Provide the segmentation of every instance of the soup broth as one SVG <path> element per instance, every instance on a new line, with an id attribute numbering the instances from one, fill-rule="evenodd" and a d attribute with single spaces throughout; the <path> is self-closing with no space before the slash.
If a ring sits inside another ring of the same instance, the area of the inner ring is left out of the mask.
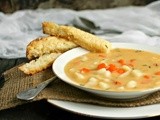
<path id="1" fill-rule="evenodd" d="M 93 53 L 91 52 L 78 57 L 74 59 L 67 63 L 65 67 L 65 72 L 68 77 L 75 82 L 85 87 L 87 87 L 93 89 L 112 91 L 133 91 L 144 90 L 160 86 L 160 55 L 158 54 L 140 50 L 128 49 L 117 48 L 112 50 L 109 54 L 101 53 Z"/>

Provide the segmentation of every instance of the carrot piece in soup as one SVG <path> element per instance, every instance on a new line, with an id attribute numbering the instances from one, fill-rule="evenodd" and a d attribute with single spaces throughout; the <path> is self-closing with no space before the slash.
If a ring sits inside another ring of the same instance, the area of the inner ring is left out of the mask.
<path id="1" fill-rule="evenodd" d="M 148 75 L 146 75 L 142 76 L 146 79 L 150 79 L 152 77 Z"/>
<path id="2" fill-rule="evenodd" d="M 118 70 L 117 68 L 117 72 L 120 74 L 122 74 L 126 71 L 125 70 L 120 68 Z"/>
<path id="3" fill-rule="evenodd" d="M 87 68 L 83 68 L 79 71 L 82 73 L 87 73 L 91 71 Z"/>
<path id="4" fill-rule="evenodd" d="M 109 68 L 108 66 L 107 71 L 108 69 L 111 73 L 112 72 L 117 70 L 117 67 L 113 64 L 109 64 Z"/>
<path id="5" fill-rule="evenodd" d="M 151 82 L 151 76 L 149 75 L 144 75 L 142 81 L 141 79 L 141 84 L 146 84 Z"/>
<path id="6" fill-rule="evenodd" d="M 104 63 L 102 63 L 98 65 L 97 68 L 98 70 L 103 68 L 107 68 L 106 64 Z"/>
<path id="7" fill-rule="evenodd" d="M 120 59 L 119 61 L 118 59 L 118 63 L 122 64 L 120 65 L 125 65 L 126 63 L 124 59 Z"/>
<path id="8" fill-rule="evenodd" d="M 159 71 L 154 74 L 156 75 L 160 75 L 160 71 Z"/>

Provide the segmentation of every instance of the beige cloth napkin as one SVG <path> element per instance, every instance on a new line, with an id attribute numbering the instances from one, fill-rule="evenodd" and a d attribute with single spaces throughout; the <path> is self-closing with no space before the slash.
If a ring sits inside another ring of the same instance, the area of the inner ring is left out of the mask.
<path id="1" fill-rule="evenodd" d="M 54 75 L 51 68 L 31 76 L 27 75 L 26 75 L 19 70 L 17 66 L 9 70 L 4 73 L 5 82 L 4 86 L 0 89 L 0 96 L 1 100 L 0 105 L 0 110 L 5 109 L 6 109 L 20 105 L 30 102 L 45 99 L 53 99 L 70 101 L 75 102 L 79 102 L 91 104 L 95 104 L 104 106 L 121 107 L 131 107 L 142 106 L 152 104 L 159 104 L 160 102 L 160 91 L 156 92 L 155 93 L 148 96 L 147 97 L 132 101 L 114 101 L 110 99 L 103 98 L 89 93 L 78 89 L 72 86 L 71 86 L 57 78 L 56 80 L 55 80 L 42 91 L 34 100 L 30 101 L 26 101 L 20 100 L 16 98 L 17 93 L 18 93 L 24 90 L 33 86 L 35 86 L 45 80 L 52 77 Z"/>

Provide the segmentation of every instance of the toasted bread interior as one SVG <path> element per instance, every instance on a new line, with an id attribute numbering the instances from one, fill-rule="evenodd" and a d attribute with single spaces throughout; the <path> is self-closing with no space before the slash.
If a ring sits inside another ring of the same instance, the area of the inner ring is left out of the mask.
<path id="1" fill-rule="evenodd" d="M 74 42 L 66 40 L 66 39 L 54 37 L 55 36 L 46 36 L 48 37 L 44 37 L 38 38 L 30 42 L 27 47 L 26 54 L 26 55 L 29 60 L 40 57 L 41 56 L 45 54 L 54 53 L 62 53 L 70 49 L 77 47 L 78 45 L 77 46 Z"/>
<path id="2" fill-rule="evenodd" d="M 19 67 L 19 69 L 25 73 L 26 74 L 32 75 L 41 71 L 51 66 L 54 61 L 61 53 L 51 53 L 49 54 L 45 54 L 34 60 L 32 60 L 28 63 L 26 63 Z"/>

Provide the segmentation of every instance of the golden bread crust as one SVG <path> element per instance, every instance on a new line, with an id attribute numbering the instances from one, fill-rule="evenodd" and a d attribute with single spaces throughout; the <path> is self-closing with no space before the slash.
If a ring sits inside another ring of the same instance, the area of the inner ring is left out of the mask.
<path id="1" fill-rule="evenodd" d="M 44 22 L 42 23 L 43 33 L 45 33 L 46 34 L 55 36 L 67 39 L 74 42 L 74 43 L 79 45 L 84 48 L 90 50 L 88 51 L 97 52 L 101 52 L 108 53 L 110 51 L 111 47 L 111 43 L 108 41 L 100 38 L 94 35 L 87 32 L 81 30 L 74 27 L 68 26 L 59 26 L 59 25 L 52 22 Z"/>

